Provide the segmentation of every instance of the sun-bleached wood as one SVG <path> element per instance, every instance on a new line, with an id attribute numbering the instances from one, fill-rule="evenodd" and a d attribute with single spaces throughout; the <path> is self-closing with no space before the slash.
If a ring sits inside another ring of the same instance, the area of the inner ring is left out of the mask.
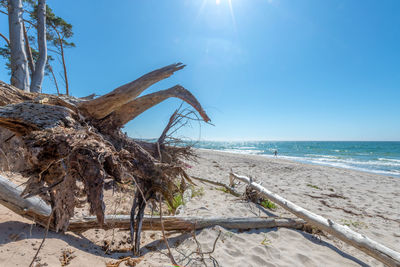
<path id="1" fill-rule="evenodd" d="M 357 248 L 388 266 L 400 266 L 400 253 L 388 248 L 369 238 L 352 230 L 346 226 L 341 225 L 329 219 L 327 219 L 319 215 L 313 213 L 295 204 L 268 190 L 259 184 L 255 183 L 248 177 L 238 175 L 232 172 L 230 174 L 230 180 L 232 181 L 236 179 L 249 184 L 253 189 L 257 191 L 263 196 L 276 203 L 285 209 L 319 229 L 324 231 Z"/>
<path id="2" fill-rule="evenodd" d="M 146 95 L 135 99 L 123 105 L 119 108 L 113 112 L 106 118 L 105 122 L 110 123 L 117 127 L 121 127 L 148 109 L 160 103 L 168 98 L 174 97 L 182 100 L 186 102 L 196 109 L 206 123 L 211 120 L 210 119 L 202 108 L 200 104 L 194 96 L 187 90 L 183 87 L 179 85 L 176 85 L 171 88 Z"/>
<path id="3" fill-rule="evenodd" d="M 164 230 L 176 230 L 189 231 L 195 229 L 201 229 L 217 225 L 231 229 L 249 229 L 266 228 L 283 227 L 297 229 L 303 229 L 305 222 L 300 219 L 295 219 L 272 217 L 235 218 L 213 217 L 189 217 L 163 216 Z M 33 197 L 25 199 L 20 196 L 22 189 L 4 177 L 0 176 L 0 203 L 16 213 L 43 226 L 47 226 L 48 218 L 51 213 L 51 209 L 43 200 L 38 197 Z M 104 225 L 100 225 L 96 216 L 91 216 L 80 218 L 71 219 L 68 230 L 74 232 L 83 232 L 87 230 L 96 228 L 109 229 L 117 228 L 122 229 L 129 229 L 130 225 L 130 215 L 105 215 Z M 142 230 L 161 230 L 160 216 L 144 216 Z M 50 225 L 50 229 L 53 229 L 53 225 Z"/>
<path id="4" fill-rule="evenodd" d="M 10 181 L 6 178 L 0 175 L 0 203 L 14 212 L 30 220 L 35 221 L 43 226 L 45 226 L 49 217 L 51 213 L 51 209 L 42 199 L 38 197 L 34 197 L 26 199 L 23 198 L 19 195 L 22 193 L 22 189 Z"/>
<path id="5" fill-rule="evenodd" d="M 237 197 L 239 197 L 243 195 L 243 194 L 236 191 L 232 185 L 231 183 L 229 187 L 228 185 L 215 181 L 214 181 L 207 179 L 199 177 L 192 176 L 189 178 L 203 182 L 209 183 L 215 185 L 220 186 L 224 188 L 231 194 Z"/>
<path id="6" fill-rule="evenodd" d="M 296 229 L 303 229 L 305 223 L 304 220 L 276 217 L 247 217 L 243 218 L 239 217 L 191 217 L 169 216 L 163 216 L 162 218 L 165 230 L 171 231 L 175 230 L 188 231 L 195 229 L 201 229 L 218 225 L 225 228 L 232 229 L 252 229 L 269 228 L 282 227 Z M 130 217 L 127 215 L 107 215 L 105 218 L 105 224 L 101 227 L 94 216 L 76 219 L 72 219 L 68 228 L 69 231 L 80 232 L 95 228 L 111 229 L 115 228 L 124 229 L 129 229 L 129 221 Z M 143 221 L 142 230 L 161 230 L 160 216 L 153 216 L 145 215 Z"/>
<path id="7" fill-rule="evenodd" d="M 83 102 L 78 105 L 80 109 L 86 110 L 87 113 L 92 117 L 98 119 L 102 119 L 113 112 L 123 105 L 129 102 L 137 97 L 146 89 L 157 82 L 169 77 L 175 72 L 185 67 L 182 63 L 175 63 L 167 66 L 153 71 L 131 82 L 121 86 L 115 89 L 109 93 L 98 98 L 89 101 Z"/>

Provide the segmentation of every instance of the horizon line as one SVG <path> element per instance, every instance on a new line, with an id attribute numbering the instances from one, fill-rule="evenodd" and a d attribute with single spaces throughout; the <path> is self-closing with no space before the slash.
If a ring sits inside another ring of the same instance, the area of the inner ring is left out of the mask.
<path id="1" fill-rule="evenodd" d="M 183 138 L 182 141 L 186 141 L 201 142 L 203 141 L 208 142 L 400 142 L 400 140 L 311 140 L 313 139 L 305 140 L 299 140 L 291 139 L 293 140 L 285 139 L 286 140 L 273 139 L 267 140 L 269 139 L 234 139 L 230 140 L 214 139 L 204 139 L 196 140 L 188 138 Z M 158 139 L 158 137 L 150 137 L 148 138 L 136 138 L 138 139 L 146 140 L 153 139 Z M 134 138 L 135 140 L 135 137 L 130 137 Z"/>

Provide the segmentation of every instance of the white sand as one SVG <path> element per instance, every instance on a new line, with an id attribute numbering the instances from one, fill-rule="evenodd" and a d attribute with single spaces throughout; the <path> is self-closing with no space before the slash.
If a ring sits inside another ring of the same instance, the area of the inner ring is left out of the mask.
<path id="1" fill-rule="evenodd" d="M 400 251 L 400 179 L 343 169 L 303 164 L 280 159 L 199 150 L 199 163 L 190 163 L 193 167 L 188 171 L 191 175 L 227 183 L 230 169 L 242 175 L 252 176 L 270 190 L 313 212 L 343 224 L 393 249 Z M 196 237 L 204 253 L 212 250 L 214 242 L 221 230 L 221 235 L 212 254 L 205 254 L 204 258 L 208 266 L 213 266 L 210 256 L 223 266 L 383 266 L 379 262 L 360 251 L 330 236 L 318 235 L 314 236 L 300 231 L 285 229 L 269 229 L 241 232 L 229 230 L 217 226 L 197 232 Z M 39 255 L 40 259 L 38 263 L 50 266 L 60 266 L 59 258 L 65 249 L 72 250 L 75 257 L 70 262 L 69 266 L 105 266 L 105 263 L 130 254 L 128 253 L 113 253 L 107 256 L 101 248 L 105 240 L 112 241 L 113 231 L 91 230 L 79 236 L 72 233 L 60 234 L 50 233 Z M 0 206 L 0 266 L 27 266 L 35 253 L 43 236 L 43 229 Z M 197 189 L 204 188 L 204 195 L 195 197 L 187 204 L 181 215 L 241 217 L 274 215 L 288 217 L 293 216 L 281 208 L 274 211 L 266 210 L 252 203 L 247 203 L 208 184 L 197 182 Z M 159 232 L 145 232 L 142 239 L 143 253 L 142 261 L 136 266 L 171 266 L 166 255 L 166 250 Z M 182 260 L 198 247 L 190 233 L 182 234 L 176 233 L 170 235 L 170 245 L 176 259 L 190 266 L 203 266 L 195 253 L 188 258 Z M 121 200 L 115 211 L 122 213 L 128 213 L 131 198 L 118 193 L 113 196 L 110 189 L 105 195 L 108 209 L 106 213 L 114 213 L 114 204 Z M 130 247 L 126 243 L 129 232 L 115 230 L 113 249 L 122 249 Z M 238 188 L 243 191 L 244 185 Z M 18 181 L 18 177 L 13 178 Z"/>

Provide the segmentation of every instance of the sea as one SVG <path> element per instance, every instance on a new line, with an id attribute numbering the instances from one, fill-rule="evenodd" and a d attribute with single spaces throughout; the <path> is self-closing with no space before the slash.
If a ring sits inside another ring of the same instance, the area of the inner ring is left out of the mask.
<path id="1" fill-rule="evenodd" d="M 267 157 L 273 157 L 276 150 L 277 156 L 281 158 L 305 163 L 322 165 L 350 169 L 396 177 L 400 177 L 400 142 L 389 142 L 383 141 L 377 142 L 355 141 L 256 141 L 234 142 L 212 141 L 199 141 L 194 143 L 194 147 L 242 154 L 259 155 Z"/>

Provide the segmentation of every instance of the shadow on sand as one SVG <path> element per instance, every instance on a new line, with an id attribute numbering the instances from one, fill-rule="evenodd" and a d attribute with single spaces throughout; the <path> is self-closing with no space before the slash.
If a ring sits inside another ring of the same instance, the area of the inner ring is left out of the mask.
<path id="1" fill-rule="evenodd" d="M 56 233 L 49 230 L 46 240 L 55 239 L 62 240 L 72 247 L 76 248 L 78 250 L 85 251 L 91 254 L 111 259 L 118 259 L 122 257 L 132 256 L 132 252 L 110 251 L 112 253 L 105 253 L 102 246 L 96 244 L 82 235 L 78 235 L 70 232 L 62 233 Z M 21 240 L 38 239 L 42 239 L 46 230 L 43 227 L 18 221 L 9 221 L 7 222 L 0 223 L 0 246 Z M 343 257 L 352 261 L 364 267 L 368 267 L 369 265 L 358 259 L 350 255 L 333 245 L 329 243 L 319 239 L 312 235 L 302 231 L 294 230 L 292 231 L 296 231 L 315 244 L 320 246 L 324 246 L 334 251 Z M 157 239 L 145 245 L 141 249 L 141 256 L 153 251 L 159 251 L 166 249 L 165 242 L 161 239 Z M 176 249 L 186 239 L 191 237 L 192 233 L 185 232 L 173 237 L 168 238 L 169 247 Z M 250 230 L 250 232 L 259 233 L 267 233 L 278 230 L 276 227 L 271 229 L 264 229 Z M 198 235 L 201 230 L 195 231 Z M 238 231 L 234 230 L 231 232 L 238 233 Z"/>

